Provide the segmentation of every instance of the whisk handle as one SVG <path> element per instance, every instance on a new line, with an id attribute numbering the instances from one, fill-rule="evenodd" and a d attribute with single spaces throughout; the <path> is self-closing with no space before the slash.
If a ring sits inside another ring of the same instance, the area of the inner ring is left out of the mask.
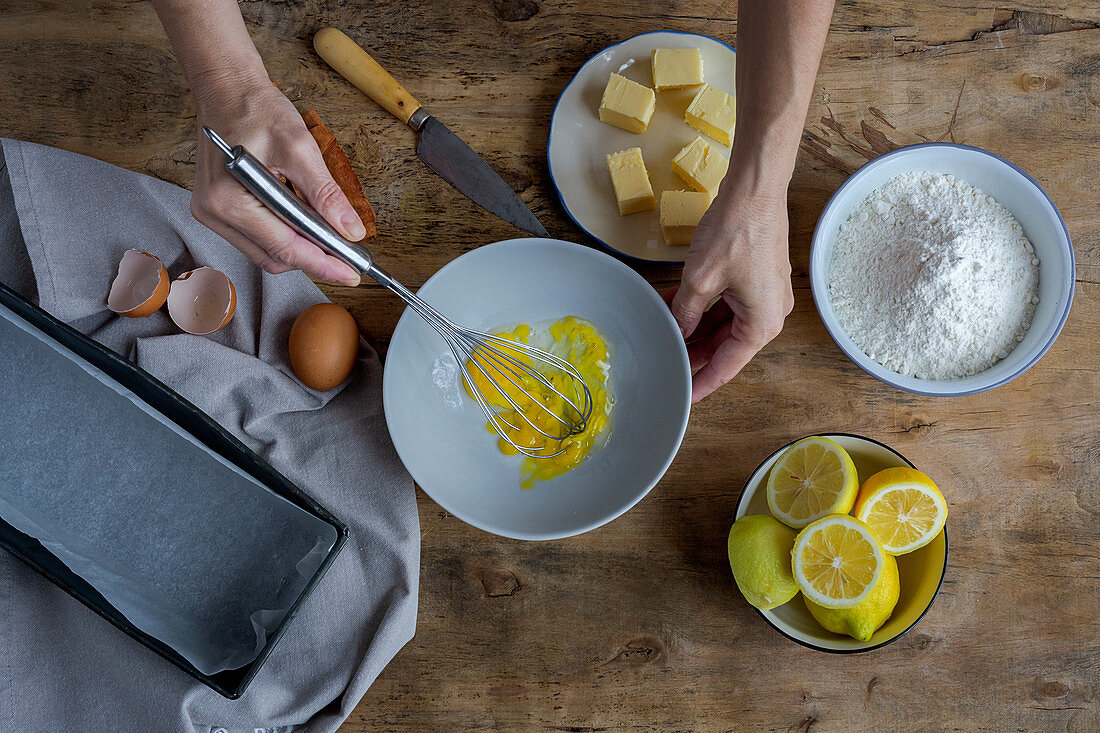
<path id="1" fill-rule="evenodd" d="M 258 159 L 241 146 L 231 146 L 207 126 L 202 130 L 227 157 L 225 168 L 270 210 L 302 236 L 315 244 L 327 253 L 342 260 L 362 275 L 374 277 L 380 272 L 374 265 L 372 254 L 363 246 L 347 240 L 338 234 L 319 213 L 302 200 Z"/>

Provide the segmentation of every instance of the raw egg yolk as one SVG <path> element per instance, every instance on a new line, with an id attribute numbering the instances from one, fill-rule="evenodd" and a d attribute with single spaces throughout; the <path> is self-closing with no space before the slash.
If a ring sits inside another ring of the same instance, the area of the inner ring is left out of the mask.
<path id="1" fill-rule="evenodd" d="M 507 424 L 501 423 L 508 436 L 515 444 L 539 453 L 560 454 L 550 458 L 533 458 L 526 455 L 521 464 L 521 486 L 525 489 L 533 488 L 536 482 L 553 479 L 580 465 L 593 449 L 603 445 L 609 436 L 614 399 L 609 387 L 611 361 L 608 344 L 593 323 L 577 317 L 570 316 L 549 324 L 547 344 L 538 338 L 532 344 L 532 327 L 522 324 L 508 332 L 494 334 L 501 338 L 542 348 L 572 364 L 580 374 L 592 395 L 593 409 L 585 430 L 561 440 L 547 437 L 517 414 L 517 407 L 540 429 L 552 435 L 560 435 L 565 429 L 559 418 L 569 423 L 576 420 L 575 410 L 564 399 L 528 375 L 505 373 L 478 356 L 467 362 L 466 369 L 474 384 L 489 404 Z M 583 406 L 583 394 L 573 397 L 574 380 L 552 368 L 538 369 L 558 391 L 570 396 L 578 406 Z M 504 455 L 518 455 L 518 451 L 502 437 L 497 445 Z M 531 361 L 517 351 L 498 346 L 507 355 L 531 366 Z M 472 399 L 471 387 L 464 379 L 464 387 Z M 490 421 L 486 427 L 490 432 L 497 433 Z M 536 404 L 532 397 L 542 402 L 543 408 Z"/>

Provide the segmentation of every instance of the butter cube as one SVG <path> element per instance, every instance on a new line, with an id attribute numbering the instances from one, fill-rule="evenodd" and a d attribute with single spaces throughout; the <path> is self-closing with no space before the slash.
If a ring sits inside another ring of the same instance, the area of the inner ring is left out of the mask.
<path id="1" fill-rule="evenodd" d="M 700 136 L 697 136 L 694 140 L 678 152 L 671 163 L 672 171 L 690 185 L 694 190 L 708 193 L 713 196 L 717 194 L 719 186 L 727 171 L 729 160 L 719 153 Z"/>
<path id="2" fill-rule="evenodd" d="M 703 64 L 700 49 L 695 48 L 689 49 L 653 49 L 651 56 L 654 87 L 659 91 L 695 87 L 703 84 Z"/>
<path id="3" fill-rule="evenodd" d="M 733 137 L 736 117 L 735 98 L 705 83 L 685 111 L 685 122 L 701 132 L 726 145 L 730 145 Z"/>
<path id="4" fill-rule="evenodd" d="M 641 133 L 645 131 L 655 108 L 655 94 L 653 90 L 619 75 L 611 72 L 598 112 L 600 120 L 606 123 L 634 133 Z"/>
<path id="5" fill-rule="evenodd" d="M 620 215 L 627 215 L 658 208 L 640 148 L 635 147 L 620 152 L 608 154 L 607 163 L 618 204 Z"/>
<path id="6" fill-rule="evenodd" d="M 660 222 L 667 245 L 688 245 L 700 220 L 712 201 L 712 197 L 709 193 L 692 191 L 664 191 L 660 203 Z"/>

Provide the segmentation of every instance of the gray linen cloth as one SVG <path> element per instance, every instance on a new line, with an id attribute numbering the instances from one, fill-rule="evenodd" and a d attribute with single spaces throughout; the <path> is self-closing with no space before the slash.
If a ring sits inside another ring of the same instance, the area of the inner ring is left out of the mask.
<path id="1" fill-rule="evenodd" d="M 336 730 L 392 656 L 412 637 L 415 625 L 419 560 L 419 527 L 412 482 L 392 447 L 382 412 L 380 359 L 365 342 L 351 380 L 326 394 L 306 388 L 292 376 L 285 347 L 290 325 L 300 310 L 325 298 L 301 272 L 269 276 L 189 215 L 189 193 L 174 185 L 57 149 L 4 139 L 0 164 L 0 280 L 54 315 L 137 363 L 205 411 L 348 525 L 351 538 L 302 607 L 244 695 L 237 701 L 226 700 L 127 636 L 6 552 L 0 552 L 0 730 L 21 733 L 56 731 L 175 731 L 210 733 L 316 733 Z M 162 310 L 148 319 L 126 319 L 109 313 L 104 301 L 123 252 L 130 247 L 157 254 L 173 276 L 203 264 L 225 272 L 236 285 L 236 315 L 225 329 L 207 338 L 181 333 Z"/>

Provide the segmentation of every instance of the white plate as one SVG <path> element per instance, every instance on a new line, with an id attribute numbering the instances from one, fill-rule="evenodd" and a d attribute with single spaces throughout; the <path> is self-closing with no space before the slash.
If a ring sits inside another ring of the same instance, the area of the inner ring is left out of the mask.
<path id="1" fill-rule="evenodd" d="M 632 147 L 641 147 L 657 200 L 663 190 L 685 190 L 689 187 L 671 171 L 671 161 L 676 152 L 700 134 L 684 122 L 683 113 L 698 89 L 657 92 L 656 107 L 646 133 L 634 134 L 599 121 L 598 108 L 610 73 L 614 72 L 653 88 L 650 54 L 656 48 L 701 48 L 706 83 L 733 95 L 735 91 L 735 52 L 730 46 L 707 36 L 671 31 L 643 33 L 604 49 L 584 64 L 561 93 L 552 116 L 548 148 L 548 161 L 551 178 L 567 213 L 582 229 L 612 250 L 640 259 L 667 262 L 683 262 L 688 247 L 670 247 L 664 243 L 657 210 L 620 217 L 607 168 L 606 155 Z M 703 136 L 721 153 L 729 158 L 729 148 Z"/>
<path id="2" fill-rule="evenodd" d="M 519 239 L 487 245 L 464 254 L 441 269 L 418 291 L 420 296 L 458 324 L 485 331 L 522 322 L 532 323 L 576 315 L 596 323 L 613 346 L 612 387 L 616 402 L 610 441 L 575 470 L 525 491 L 520 488 L 519 458 L 502 456 L 479 408 L 462 390 L 455 361 L 441 337 L 415 313 L 408 310 L 401 317 L 388 350 L 383 383 L 385 417 L 398 454 L 420 487 L 449 513 L 490 533 L 522 539 L 554 539 L 582 533 L 610 521 L 637 503 L 664 474 L 678 449 L 686 428 L 690 406 L 690 370 L 685 346 L 671 313 L 651 285 L 626 265 L 597 249 L 550 239 Z"/>

